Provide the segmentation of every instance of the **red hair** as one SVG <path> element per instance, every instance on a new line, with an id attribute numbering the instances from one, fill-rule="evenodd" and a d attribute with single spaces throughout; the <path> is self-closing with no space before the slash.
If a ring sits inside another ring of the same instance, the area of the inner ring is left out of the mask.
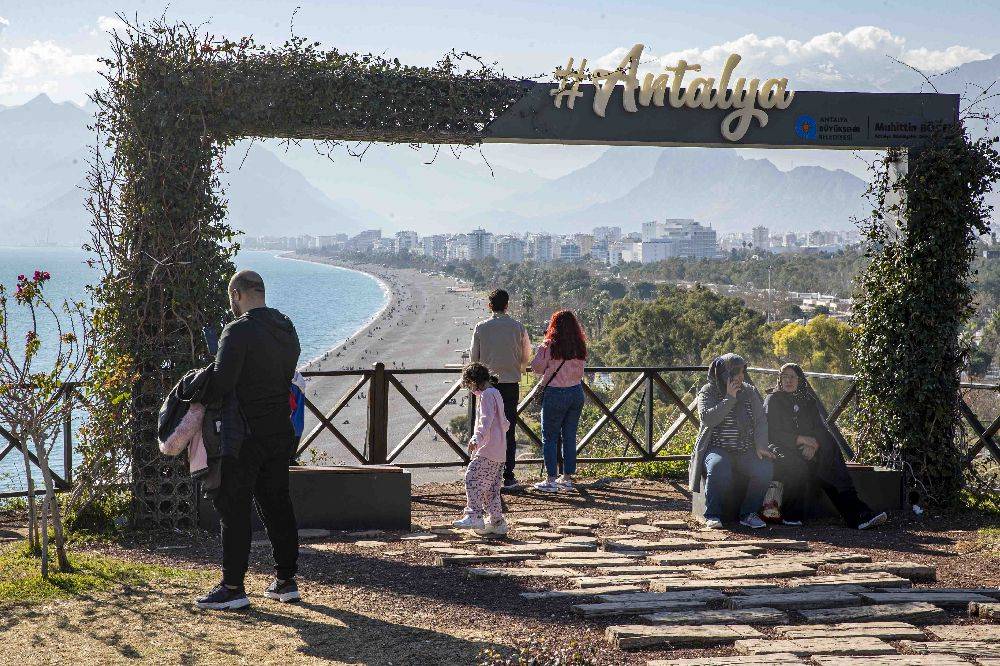
<path id="1" fill-rule="evenodd" d="M 555 312 L 552 316 L 544 338 L 545 342 L 549 345 L 551 356 L 554 360 L 587 359 L 586 336 L 573 312 L 565 309 Z"/>

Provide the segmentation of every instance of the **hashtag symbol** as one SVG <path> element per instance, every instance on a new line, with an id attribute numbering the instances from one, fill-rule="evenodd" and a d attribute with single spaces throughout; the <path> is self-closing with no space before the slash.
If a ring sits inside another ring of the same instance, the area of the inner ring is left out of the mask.
<path id="1" fill-rule="evenodd" d="M 563 100 L 567 100 L 566 106 L 570 109 L 574 108 L 575 99 L 584 95 L 579 90 L 579 85 L 589 77 L 586 71 L 587 58 L 583 58 L 577 70 L 573 68 L 574 59 L 570 57 L 565 68 L 556 68 L 554 75 L 559 84 L 558 88 L 551 90 L 550 95 L 554 97 L 554 104 L 556 108 L 561 108 Z"/>

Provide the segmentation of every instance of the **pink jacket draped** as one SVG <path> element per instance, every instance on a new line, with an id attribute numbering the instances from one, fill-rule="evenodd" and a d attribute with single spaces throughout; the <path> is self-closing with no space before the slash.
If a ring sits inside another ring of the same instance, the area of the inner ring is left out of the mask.
<path id="1" fill-rule="evenodd" d="M 188 453 L 189 465 L 189 470 L 192 476 L 208 467 L 207 454 L 204 444 L 202 429 L 205 410 L 204 405 L 197 403 L 191 403 L 184 417 L 165 442 L 160 443 L 159 448 L 164 455 L 176 456 L 186 449 Z"/>

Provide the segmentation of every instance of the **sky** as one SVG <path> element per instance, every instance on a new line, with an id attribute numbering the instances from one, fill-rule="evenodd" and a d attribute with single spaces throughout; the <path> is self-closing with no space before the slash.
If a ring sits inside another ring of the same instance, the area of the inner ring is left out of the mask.
<path id="1" fill-rule="evenodd" d="M 624 3 L 589 0 L 505 0 L 493 3 L 476 0 L 371 1 L 307 0 L 171 0 L 130 0 L 124 3 L 90 0 L 0 0 L 0 105 L 20 104 L 43 92 L 56 101 L 86 102 L 87 94 L 100 84 L 97 58 L 107 53 L 107 30 L 116 28 L 116 12 L 146 20 L 166 12 L 167 19 L 204 23 L 211 33 L 235 37 L 250 34 L 263 43 L 280 43 L 289 36 L 293 12 L 296 33 L 343 50 L 383 53 L 413 64 L 430 64 L 451 49 L 470 50 L 496 63 L 511 76 L 543 76 L 571 56 L 590 58 L 592 63 L 616 65 L 621 53 L 636 42 L 646 44 L 646 62 L 670 62 L 684 56 L 714 70 L 729 52 L 739 51 L 749 69 L 803 79 L 822 80 L 830 59 L 836 59 L 842 72 L 853 74 L 885 66 L 887 53 L 932 72 L 990 57 L 1000 51 L 996 28 L 1000 15 L 1000 0 L 841 0 L 825 3 L 779 0 L 701 1 L 643 0 Z"/>

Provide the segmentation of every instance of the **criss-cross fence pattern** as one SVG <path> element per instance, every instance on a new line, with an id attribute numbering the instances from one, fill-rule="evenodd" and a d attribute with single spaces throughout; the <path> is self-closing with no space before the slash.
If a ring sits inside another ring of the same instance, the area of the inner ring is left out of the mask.
<path id="1" fill-rule="evenodd" d="M 67 383 L 59 388 L 56 399 L 62 401 L 62 424 L 59 434 L 62 438 L 62 463 L 63 475 L 59 474 L 49 465 L 57 491 L 67 491 L 73 486 L 73 465 L 74 434 L 73 419 L 74 405 L 78 402 L 85 402 L 77 383 Z M 0 424 L 0 470 L 7 468 L 14 469 L 23 463 L 22 444 L 7 425 Z M 8 490 L 0 493 L 0 498 L 22 497 L 27 495 L 26 488 L 22 490 Z M 28 454 L 30 465 L 40 474 L 39 461 L 34 452 L 29 449 Z M 36 494 L 44 494 L 44 488 L 36 488 Z M 11 466 L 2 465 L 6 461 L 15 463 Z M 9 481 L 21 481 L 18 477 Z"/>
<path id="2" fill-rule="evenodd" d="M 308 377 L 349 377 L 356 380 L 326 414 L 307 398 L 306 405 L 318 422 L 303 438 L 298 453 L 303 454 L 325 432 L 330 433 L 360 464 L 394 464 L 408 468 L 454 467 L 467 464 L 469 457 L 463 437 L 438 420 L 443 409 L 464 393 L 460 381 L 461 368 L 389 369 L 381 362 L 368 369 L 302 373 Z M 634 463 L 656 461 L 687 461 L 687 451 L 670 452 L 687 427 L 689 434 L 697 429 L 696 394 L 707 370 L 706 366 L 666 366 L 662 367 L 590 367 L 583 385 L 588 407 L 583 418 L 577 448 L 579 463 Z M 848 460 L 854 460 L 856 378 L 851 375 L 806 372 L 829 426 Z M 985 450 L 1000 462 L 1000 447 L 995 439 L 1000 428 L 1000 414 L 990 419 L 988 427 L 969 403 L 970 394 L 984 391 L 995 398 L 1000 395 L 999 385 L 963 382 L 959 408 L 971 434 L 966 457 L 969 464 Z M 338 416 L 363 390 L 367 390 L 367 428 L 363 440 L 353 442 L 334 424 Z M 535 397 L 541 386 L 535 383 L 520 401 L 515 427 L 522 438 L 540 447 L 543 442 L 538 427 Z M 402 380 L 419 375 L 447 376 L 456 378 L 432 406 L 425 407 Z M 420 459 L 401 461 L 401 455 L 427 427 L 452 454 L 453 460 Z M 405 416 L 390 409 L 390 395 L 395 390 L 418 415 L 417 423 L 398 441 L 389 442 L 389 421 Z M 752 368 L 750 374 L 761 388 L 779 373 L 776 369 Z M 475 399 L 471 394 L 467 396 L 468 428 L 472 429 Z M 542 458 L 532 456 L 518 459 L 523 463 L 540 463 Z"/>

